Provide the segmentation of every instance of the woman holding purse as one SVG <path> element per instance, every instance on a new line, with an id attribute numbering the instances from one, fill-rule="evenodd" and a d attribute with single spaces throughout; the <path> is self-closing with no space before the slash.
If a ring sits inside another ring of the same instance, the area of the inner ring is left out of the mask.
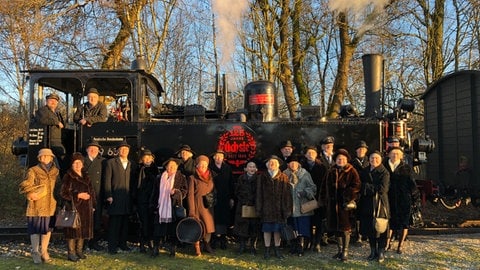
<path id="1" fill-rule="evenodd" d="M 382 154 L 378 151 L 374 151 L 369 156 L 369 166 L 362 170 L 360 176 L 362 184 L 358 211 L 360 222 L 360 234 L 368 237 L 370 246 L 370 254 L 367 259 L 370 261 L 376 259 L 380 262 L 383 262 L 385 258 L 384 254 L 387 241 L 388 227 L 385 232 L 380 233 L 375 230 L 374 216 L 378 216 L 384 218 L 388 218 L 390 215 L 389 211 L 388 190 L 389 192 L 390 177 L 389 173 L 382 163 Z"/>
<path id="2" fill-rule="evenodd" d="M 79 228 L 64 228 L 65 239 L 67 240 L 68 255 L 67 260 L 75 262 L 81 259 L 87 259 L 83 252 L 84 241 L 93 238 L 93 214 L 96 203 L 95 198 L 95 192 L 89 177 L 83 169 L 84 156 L 78 152 L 72 154 L 71 163 L 71 167 L 64 176 L 63 179 L 60 194 L 66 203 L 70 205 L 71 208 L 75 208 L 80 217 L 81 224 Z"/>
<path id="3" fill-rule="evenodd" d="M 51 259 L 48 253 L 48 247 L 52 230 L 54 221 L 52 218 L 55 212 L 56 206 L 56 201 L 53 194 L 59 173 L 58 169 L 53 161 L 55 157 L 52 151 L 48 148 L 44 148 L 39 150 L 37 158 L 40 163 L 28 169 L 25 179 L 21 183 L 19 187 L 20 194 L 25 194 L 28 201 L 26 212 L 27 219 L 28 233 L 30 237 L 32 249 L 31 254 L 35 264 L 39 264 L 43 262 L 50 262 Z M 41 250 L 40 248 L 41 241 Z"/>

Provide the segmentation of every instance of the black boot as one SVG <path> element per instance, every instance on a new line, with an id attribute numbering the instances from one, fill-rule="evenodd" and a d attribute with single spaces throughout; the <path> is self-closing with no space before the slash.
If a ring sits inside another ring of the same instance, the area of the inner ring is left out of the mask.
<path id="1" fill-rule="evenodd" d="M 377 256 L 376 239 L 374 237 L 370 237 L 369 240 L 370 250 L 370 254 L 367 258 L 368 261 L 376 260 Z"/>
<path id="2" fill-rule="evenodd" d="M 244 251 L 245 253 L 246 245 L 246 241 L 245 237 L 239 237 L 239 246 L 238 253 L 239 255 L 243 253 Z"/>
<path id="3" fill-rule="evenodd" d="M 269 259 L 270 257 L 270 247 L 265 247 L 264 255 L 264 259 Z"/>
<path id="4" fill-rule="evenodd" d="M 170 241 L 169 256 L 171 257 L 175 257 L 176 255 L 176 246 L 177 244 L 175 239 L 173 239 Z"/>
<path id="5" fill-rule="evenodd" d="M 350 232 L 344 232 L 343 240 L 344 244 L 343 247 L 341 260 L 343 261 L 347 261 L 348 259 L 348 254 L 350 238 Z"/>
<path id="6" fill-rule="evenodd" d="M 224 235 L 223 233 L 220 237 L 220 248 L 223 250 L 227 249 L 227 241 L 225 233 Z"/>
<path id="7" fill-rule="evenodd" d="M 153 249 L 151 255 L 153 257 L 157 257 L 159 254 L 159 250 L 160 240 L 154 240 L 153 243 Z"/>
<path id="8" fill-rule="evenodd" d="M 251 247 L 250 249 L 250 253 L 255 256 L 257 253 L 257 247 L 256 249 L 257 242 L 257 238 L 251 238 L 250 243 Z"/>
<path id="9" fill-rule="evenodd" d="M 297 249 L 297 255 L 301 257 L 302 256 L 304 255 L 304 250 L 305 238 L 301 236 L 299 238 L 298 236 Z"/>
<path id="10" fill-rule="evenodd" d="M 73 262 L 77 262 L 79 259 L 76 254 L 76 240 L 74 239 L 67 239 L 68 256 L 67 257 L 68 260 Z"/>
<path id="11" fill-rule="evenodd" d="M 279 246 L 275 246 L 274 249 L 275 256 L 279 259 L 283 259 L 285 257 L 280 253 Z"/>
<path id="12" fill-rule="evenodd" d="M 79 259 L 86 259 L 86 257 L 83 252 L 84 240 L 85 239 L 77 239 L 76 242 L 76 254 Z"/>
<path id="13" fill-rule="evenodd" d="M 335 259 L 341 260 L 342 256 L 343 244 L 343 237 L 337 237 L 337 247 L 338 251 L 337 252 L 333 257 Z"/>

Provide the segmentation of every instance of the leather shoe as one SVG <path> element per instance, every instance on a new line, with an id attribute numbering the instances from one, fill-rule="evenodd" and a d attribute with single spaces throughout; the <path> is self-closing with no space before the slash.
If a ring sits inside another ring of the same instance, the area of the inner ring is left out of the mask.
<path id="1" fill-rule="evenodd" d="M 378 262 L 380 263 L 384 262 L 385 259 L 384 252 L 379 252 L 378 257 Z"/>

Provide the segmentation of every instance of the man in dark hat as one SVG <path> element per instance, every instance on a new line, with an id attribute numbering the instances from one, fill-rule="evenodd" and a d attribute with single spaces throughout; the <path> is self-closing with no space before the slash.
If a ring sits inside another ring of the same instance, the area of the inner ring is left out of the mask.
<path id="1" fill-rule="evenodd" d="M 132 195 L 131 184 L 135 171 L 135 164 L 131 162 L 128 158 L 130 146 L 125 140 L 117 146 L 118 153 L 117 157 L 107 160 L 105 170 L 105 184 L 104 188 L 106 200 L 109 205 L 108 208 L 109 219 L 108 234 L 108 252 L 111 254 L 116 254 L 118 247 L 125 251 L 129 251 L 131 249 L 127 246 L 128 226 L 128 219 L 132 212 Z"/>
<path id="2" fill-rule="evenodd" d="M 91 127 L 93 123 L 102 122 L 106 122 L 108 117 L 106 105 L 99 101 L 99 91 L 95 88 L 90 88 L 87 93 L 87 97 L 88 101 L 78 107 L 74 115 L 74 121 L 78 123 L 83 126 Z"/>
<path id="3" fill-rule="evenodd" d="M 369 166 L 369 161 L 367 155 L 366 155 L 368 151 L 368 146 L 365 141 L 361 140 L 356 144 L 355 149 L 355 155 L 351 162 L 351 163 L 354 167 L 359 173 L 365 168 Z"/>
<path id="4" fill-rule="evenodd" d="M 214 208 L 215 234 L 212 240 L 212 248 L 216 248 L 217 244 L 219 244 L 221 249 L 226 249 L 227 245 L 227 241 L 226 237 L 228 228 L 232 225 L 233 221 L 232 219 L 233 215 L 232 211 L 234 204 L 234 187 L 232 171 L 231 167 L 225 161 L 225 155 L 224 151 L 219 149 L 212 154 L 213 162 L 209 163 L 210 170 L 215 173 L 213 178 L 215 187 L 217 192 L 217 203 Z"/>
<path id="5" fill-rule="evenodd" d="M 62 142 L 61 134 L 65 124 L 64 122 L 64 118 L 58 109 L 58 104 L 60 99 L 59 95 L 53 93 L 46 96 L 46 106 L 40 108 L 36 111 L 35 116 L 35 122 L 40 124 L 46 126 L 45 134 L 47 134 L 48 146 L 54 153 L 58 161 L 61 168 L 66 169 L 64 162 L 65 153 L 65 149 Z"/>
<path id="6" fill-rule="evenodd" d="M 283 161 L 280 168 L 282 171 L 286 169 L 287 167 L 287 160 L 292 154 L 295 149 L 295 148 L 290 140 L 285 140 L 287 141 L 283 141 L 280 146 L 281 157 Z"/>
<path id="7" fill-rule="evenodd" d="M 334 165 L 335 162 L 333 158 L 334 150 L 334 137 L 332 136 L 328 136 L 321 141 L 321 146 L 322 152 L 320 156 L 320 159 L 324 165 L 328 168 L 329 168 Z"/>
<path id="8" fill-rule="evenodd" d="M 95 191 L 96 199 L 96 211 L 94 211 L 94 231 L 93 238 L 88 241 L 89 248 L 99 251 L 104 248 L 97 243 L 101 239 L 102 224 L 102 220 L 103 200 L 104 202 L 103 193 L 103 187 L 104 183 L 103 174 L 103 170 L 105 166 L 105 159 L 100 153 L 102 148 L 100 144 L 94 140 L 87 144 L 86 150 L 86 154 L 84 160 L 84 167 L 87 171 L 93 187 Z"/>
<path id="9" fill-rule="evenodd" d="M 176 151 L 175 154 L 177 157 L 181 158 L 181 163 L 178 169 L 183 174 L 188 178 L 189 176 L 194 174 L 196 170 L 195 166 L 195 162 L 193 158 L 195 154 L 194 152 L 189 145 L 182 145 L 179 150 Z"/>

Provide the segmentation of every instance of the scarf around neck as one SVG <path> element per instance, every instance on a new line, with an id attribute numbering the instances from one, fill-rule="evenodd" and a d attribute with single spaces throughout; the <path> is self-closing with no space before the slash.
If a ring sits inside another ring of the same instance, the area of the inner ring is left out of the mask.
<path id="1" fill-rule="evenodd" d="M 166 171 L 161 174 L 159 192 L 158 205 L 159 223 L 168 223 L 173 221 L 172 214 L 172 204 L 170 196 L 174 183 L 175 178 L 175 174 L 169 177 Z"/>

